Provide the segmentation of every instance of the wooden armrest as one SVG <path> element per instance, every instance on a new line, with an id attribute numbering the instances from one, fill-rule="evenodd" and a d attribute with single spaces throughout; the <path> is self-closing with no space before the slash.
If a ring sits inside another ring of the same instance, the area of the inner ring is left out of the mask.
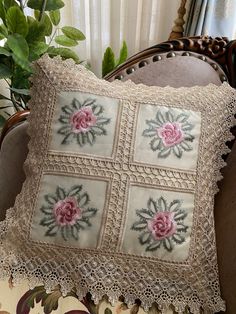
<path id="1" fill-rule="evenodd" d="M 0 137 L 0 149 L 2 144 L 2 143 L 6 135 L 13 127 L 22 122 L 26 120 L 28 115 L 29 115 L 30 111 L 28 110 L 23 110 L 25 111 L 21 111 L 17 112 L 8 119 L 5 124 L 2 130 Z"/>

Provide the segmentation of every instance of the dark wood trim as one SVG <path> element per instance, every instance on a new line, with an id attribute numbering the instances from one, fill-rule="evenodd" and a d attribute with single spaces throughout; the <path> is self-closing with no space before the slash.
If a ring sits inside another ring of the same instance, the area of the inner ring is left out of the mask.
<path id="1" fill-rule="evenodd" d="M 103 78 L 107 80 L 112 80 L 115 76 L 115 78 L 119 78 L 119 74 L 124 70 L 128 70 L 133 65 L 141 61 L 145 61 L 145 58 L 151 57 L 159 54 L 171 51 L 185 51 L 197 53 L 211 58 L 214 62 L 218 63 L 225 73 L 228 78 L 229 82 L 231 86 L 236 88 L 235 65 L 236 45 L 236 41 L 229 41 L 227 37 L 218 37 L 214 38 L 207 36 L 197 36 L 195 37 L 185 37 L 173 40 L 170 40 L 156 45 L 146 49 L 129 58 L 128 60 L 116 69 Z"/>
<path id="2" fill-rule="evenodd" d="M 10 117 L 6 122 L 2 130 L 0 138 L 0 149 L 3 141 L 3 140 L 8 132 L 15 126 L 20 123 L 26 120 L 28 115 L 29 115 L 30 111 L 28 110 L 23 110 L 25 111 L 21 111 L 17 112 Z"/>

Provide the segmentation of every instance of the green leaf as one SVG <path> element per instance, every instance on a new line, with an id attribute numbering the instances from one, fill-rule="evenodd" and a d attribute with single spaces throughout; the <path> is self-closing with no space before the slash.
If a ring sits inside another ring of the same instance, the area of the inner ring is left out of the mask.
<path id="1" fill-rule="evenodd" d="M 53 11 L 61 9 L 63 6 L 64 8 L 64 4 L 62 0 L 47 0 L 46 7 L 45 6 L 45 11 Z M 30 0 L 27 2 L 27 6 L 32 9 L 37 10 L 42 10 L 43 0 Z"/>
<path id="2" fill-rule="evenodd" d="M 5 37 L 9 36 L 8 35 L 8 30 L 4 24 L 1 24 L 0 27 L 0 33 Z"/>
<path id="3" fill-rule="evenodd" d="M 54 10 L 56 11 L 51 11 L 49 12 L 50 18 L 54 26 L 57 26 L 60 22 L 60 11 L 58 10 Z"/>
<path id="4" fill-rule="evenodd" d="M 128 52 L 127 45 L 125 41 L 123 41 L 122 48 L 121 46 L 119 58 L 116 63 L 116 66 L 118 66 L 127 60 Z"/>
<path id="5" fill-rule="evenodd" d="M 25 39 L 22 35 L 17 34 L 13 34 L 8 37 L 7 43 L 8 47 L 12 50 L 13 53 L 21 59 L 27 60 L 27 59 L 29 55 L 29 47 Z"/>
<path id="6" fill-rule="evenodd" d="M 18 65 L 23 69 L 29 72 L 32 72 L 32 69 L 30 63 L 27 59 L 23 59 L 13 53 L 12 58 L 13 56 L 13 59 L 17 65 Z"/>
<path id="7" fill-rule="evenodd" d="M 0 117 L 0 127 L 1 129 L 4 125 L 6 121 L 6 120 L 1 114 Z"/>
<path id="8" fill-rule="evenodd" d="M 12 87 L 9 89 L 16 93 L 23 95 L 29 95 L 29 90 L 27 89 L 19 89 Z"/>
<path id="9" fill-rule="evenodd" d="M 72 59 L 77 63 L 79 62 L 79 58 L 76 53 L 68 48 L 61 48 L 49 47 L 47 51 L 48 54 L 53 57 L 54 56 L 60 55 L 63 59 L 67 59 L 71 58 Z"/>
<path id="10" fill-rule="evenodd" d="M 111 48 L 109 46 L 105 51 L 102 63 L 102 76 L 104 76 L 113 70 L 115 66 L 115 57 L 113 52 Z"/>
<path id="11" fill-rule="evenodd" d="M 62 26 L 62 31 L 64 34 L 65 35 L 70 38 L 74 40 L 80 40 L 78 41 L 85 40 L 85 36 L 79 29 L 69 26 L 64 26 L 63 28 Z"/>
<path id="12" fill-rule="evenodd" d="M 13 6 L 8 9 L 6 16 L 6 23 L 9 30 L 13 33 L 17 33 L 23 35 L 24 37 L 27 35 L 28 31 L 28 25 L 25 17 L 24 14 L 19 7 Z"/>
<path id="13" fill-rule="evenodd" d="M 1 0 L 0 3 L 0 17 L 5 24 L 6 18 L 6 12 L 5 8 L 3 4 L 3 1 Z"/>
<path id="14" fill-rule="evenodd" d="M 11 56 L 11 53 L 6 49 L 2 47 L 0 47 L 0 55 Z"/>
<path id="15" fill-rule="evenodd" d="M 26 39 L 28 43 L 33 43 L 39 41 L 43 42 L 44 40 L 45 42 L 45 25 L 44 25 L 33 18 L 31 17 L 27 17 L 28 21 L 29 29 L 28 35 L 27 35 Z"/>
<path id="16" fill-rule="evenodd" d="M 78 44 L 77 41 L 70 38 L 65 35 L 59 35 L 55 37 L 55 42 L 60 45 L 68 47 L 76 46 Z"/>
<path id="17" fill-rule="evenodd" d="M 53 29 L 52 23 L 49 17 L 46 13 L 44 13 L 40 22 L 40 24 L 44 26 L 44 33 L 46 36 L 50 36 L 52 32 L 52 27 Z"/>
<path id="18" fill-rule="evenodd" d="M 30 50 L 31 54 L 32 52 L 36 55 L 39 56 L 46 52 L 49 46 L 49 45 L 43 42 L 36 42 L 34 43 L 29 45 Z"/>
<path id="19" fill-rule="evenodd" d="M 12 72 L 10 68 L 9 68 L 4 64 L 0 63 L 0 79 L 6 78 L 10 78 L 12 76 Z"/>

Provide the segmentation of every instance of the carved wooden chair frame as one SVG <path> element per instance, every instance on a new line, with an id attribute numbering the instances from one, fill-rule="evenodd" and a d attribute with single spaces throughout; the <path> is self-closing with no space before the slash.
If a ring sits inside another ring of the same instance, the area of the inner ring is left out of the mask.
<path id="1" fill-rule="evenodd" d="M 132 73 L 139 68 L 146 66 L 149 62 L 148 58 L 152 57 L 152 62 L 156 62 L 162 59 L 161 53 L 167 53 L 167 57 L 175 57 L 175 52 L 182 51 L 182 55 L 187 55 L 191 56 L 191 53 L 198 53 L 201 60 L 205 61 L 206 57 L 209 57 L 212 61 L 212 67 L 218 72 L 219 65 L 225 74 L 221 74 L 221 80 L 222 82 L 227 80 L 232 87 L 236 88 L 236 62 L 235 58 L 236 54 L 236 41 L 230 41 L 225 37 L 220 37 L 214 38 L 206 36 L 201 36 L 199 37 L 185 37 L 167 41 L 146 49 L 129 58 L 127 61 L 105 77 L 105 79 L 111 81 L 115 79 L 122 79 Z M 7 121 L 2 131 L 0 139 L 0 147 L 3 140 L 9 130 L 26 119 L 30 112 L 27 110 L 25 111 L 17 112 Z"/>

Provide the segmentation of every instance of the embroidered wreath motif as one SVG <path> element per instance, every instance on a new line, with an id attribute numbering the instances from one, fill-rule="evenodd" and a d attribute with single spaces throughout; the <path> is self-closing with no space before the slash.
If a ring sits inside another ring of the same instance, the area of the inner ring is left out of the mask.
<path id="1" fill-rule="evenodd" d="M 181 209 L 182 202 L 179 200 L 174 200 L 168 205 L 166 200 L 162 196 L 156 201 L 151 198 L 150 197 L 147 203 L 147 208 L 144 208 L 136 210 L 136 213 L 139 218 L 139 220 L 132 225 L 131 229 L 137 231 L 141 233 L 138 238 L 141 245 L 146 245 L 145 251 L 155 251 L 163 246 L 168 252 L 171 252 L 176 244 L 180 244 L 184 242 L 186 237 L 184 235 L 189 227 L 184 224 L 184 219 L 186 218 L 187 214 L 185 210 Z"/>
<path id="2" fill-rule="evenodd" d="M 55 194 L 48 194 L 44 196 L 44 200 L 45 200 L 47 204 L 42 206 L 40 209 L 46 216 L 40 221 L 40 225 L 48 228 L 44 236 L 49 236 L 53 237 L 60 233 L 63 239 L 66 241 L 71 238 L 78 240 L 80 232 L 91 226 L 90 219 L 96 215 L 98 209 L 88 207 L 89 200 L 89 196 L 87 192 L 82 192 L 83 186 L 81 185 L 74 186 L 67 192 L 62 188 L 58 186 Z"/>
<path id="3" fill-rule="evenodd" d="M 94 145 L 97 136 L 106 135 L 108 134 L 104 126 L 110 123 L 110 119 L 102 116 L 104 109 L 100 104 L 96 104 L 96 99 L 92 99 L 88 98 L 82 103 L 78 100 L 75 97 L 70 105 L 64 105 L 61 109 L 63 113 L 59 116 L 59 122 L 64 125 L 58 130 L 58 134 L 64 135 L 64 139 L 62 140 L 62 144 L 68 144 L 75 140 L 77 141 L 78 145 L 82 147 L 87 144 Z"/>
<path id="4" fill-rule="evenodd" d="M 171 109 L 164 114 L 163 115 L 159 109 L 154 120 L 146 120 L 147 126 L 148 124 L 148 129 L 145 129 L 142 134 L 145 137 L 153 137 L 150 143 L 150 146 L 153 151 L 159 151 L 158 156 L 160 158 L 165 158 L 169 156 L 172 152 L 176 157 L 181 158 L 184 150 L 187 152 L 192 150 L 192 148 L 188 142 L 193 142 L 194 138 L 190 133 L 194 126 L 188 122 L 189 115 L 182 113 L 176 116 Z"/>

